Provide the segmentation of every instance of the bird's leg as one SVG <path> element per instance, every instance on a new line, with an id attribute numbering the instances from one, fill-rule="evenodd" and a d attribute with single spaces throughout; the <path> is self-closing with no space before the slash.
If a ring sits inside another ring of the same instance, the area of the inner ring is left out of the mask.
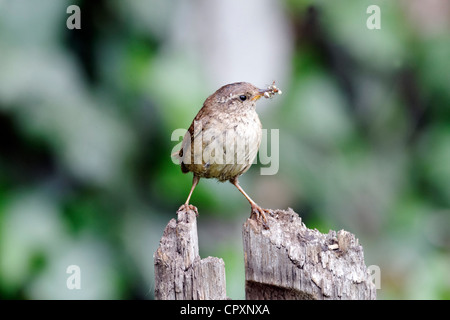
<path id="1" fill-rule="evenodd" d="M 249 202 L 251 206 L 251 218 L 255 217 L 255 220 L 260 221 L 265 229 L 269 229 L 268 225 L 267 224 L 267 219 L 265 213 L 269 213 L 270 215 L 270 210 L 266 209 L 263 208 L 256 204 L 246 193 L 239 184 L 238 179 L 237 177 L 230 179 L 230 181 L 246 198 Z"/>
<path id="2" fill-rule="evenodd" d="M 194 175 L 193 180 L 192 186 L 186 201 L 183 205 L 182 204 L 178 210 L 178 211 L 183 210 L 187 211 L 190 210 L 194 211 L 198 217 L 198 209 L 194 206 L 189 204 L 190 199 L 193 192 L 200 179 L 198 176 Z"/>

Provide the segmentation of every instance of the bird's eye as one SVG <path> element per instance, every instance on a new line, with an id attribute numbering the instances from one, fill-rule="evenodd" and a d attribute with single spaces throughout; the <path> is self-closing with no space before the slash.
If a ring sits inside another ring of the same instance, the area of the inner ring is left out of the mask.
<path id="1" fill-rule="evenodd" d="M 245 101 L 247 98 L 247 96 L 245 95 L 240 95 L 239 98 L 241 101 Z"/>

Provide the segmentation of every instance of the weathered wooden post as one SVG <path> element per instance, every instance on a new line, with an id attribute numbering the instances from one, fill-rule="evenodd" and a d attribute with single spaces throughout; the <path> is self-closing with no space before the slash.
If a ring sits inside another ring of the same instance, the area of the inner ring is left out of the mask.
<path id="1" fill-rule="evenodd" d="M 245 271 L 245 285 L 246 299 L 376 299 L 376 289 L 364 262 L 363 248 L 353 234 L 342 230 L 337 232 L 331 231 L 325 235 L 316 230 L 308 229 L 295 212 L 290 209 L 286 211 L 274 210 L 272 215 L 267 217 L 270 229 L 266 230 L 254 220 L 248 219 L 243 226 L 243 240 Z M 198 253 L 198 243 L 196 217 L 193 211 L 178 213 L 178 220 L 172 219 L 167 226 L 154 257 L 155 267 L 155 299 L 195 300 L 208 299 L 226 299 L 225 272 L 223 259 L 211 257 L 201 260 Z"/>
<path id="2" fill-rule="evenodd" d="M 246 299 L 332 299 L 336 300 L 345 299 L 362 299 L 367 300 L 376 298 L 376 289 L 364 262 L 363 250 L 354 235 L 343 230 L 337 232 L 331 231 L 327 234 L 323 234 L 316 230 L 308 229 L 302 222 L 300 217 L 290 209 L 286 211 L 280 210 L 275 210 L 273 216 L 268 216 L 270 230 L 264 230 L 254 220 L 248 219 L 243 225 L 243 234 L 246 289 Z"/>
<path id="3" fill-rule="evenodd" d="M 171 219 L 165 229 L 158 248 L 154 255 L 155 275 L 155 299 L 160 300 L 217 300 L 226 299 L 225 265 L 222 259 L 210 257 L 201 260 L 199 254 L 196 215 L 193 211 L 184 212 L 178 212 L 178 220 Z"/>

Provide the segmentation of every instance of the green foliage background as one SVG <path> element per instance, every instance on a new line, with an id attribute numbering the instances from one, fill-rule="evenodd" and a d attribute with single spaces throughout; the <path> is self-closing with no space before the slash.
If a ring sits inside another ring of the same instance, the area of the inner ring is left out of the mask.
<path id="1" fill-rule="evenodd" d="M 204 5 L 205 1 L 109 0 L 96 1 L 0 0 L 0 297 L 8 299 L 153 299 L 153 255 L 165 226 L 188 195 L 192 176 L 183 174 L 169 157 L 177 141 L 170 140 L 173 129 L 187 128 L 206 97 L 218 88 L 207 79 L 204 63 L 190 52 L 166 50 L 172 28 L 180 28 L 175 13 L 180 6 L 193 10 Z M 450 299 L 450 6 L 448 0 L 412 1 L 323 1 L 291 0 L 257 2 L 279 6 L 290 33 L 267 39 L 264 34 L 236 34 L 236 46 L 244 46 L 246 37 L 257 37 L 275 47 L 286 41 L 291 59 L 277 62 L 289 70 L 278 86 L 284 91 L 259 111 L 264 128 L 280 128 L 279 172 L 271 176 L 260 175 L 261 164 L 257 164 L 240 179 L 245 190 L 265 208 L 292 208 L 301 215 L 307 226 L 322 231 L 345 229 L 357 235 L 364 248 L 367 265 L 379 265 L 381 273 L 380 299 Z M 244 273 L 240 227 L 250 213 L 247 201 L 230 185 L 202 179 L 191 200 L 199 209 L 200 255 L 223 257 L 226 265 L 228 294 L 232 299 L 244 298 Z M 366 8 L 373 3 L 381 8 L 382 30 L 368 30 Z M 80 5 L 82 30 L 66 29 L 67 7 L 72 4 Z M 82 290 L 67 290 L 67 266 L 80 266 Z M 238 8 L 230 3 L 218 18 L 229 18 Z M 229 79 L 216 79 L 217 83 L 226 84 Z"/>

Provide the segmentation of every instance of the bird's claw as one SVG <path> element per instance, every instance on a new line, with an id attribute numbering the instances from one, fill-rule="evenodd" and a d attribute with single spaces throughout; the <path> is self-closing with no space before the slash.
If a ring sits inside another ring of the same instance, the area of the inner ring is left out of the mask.
<path id="1" fill-rule="evenodd" d="M 251 207 L 251 218 L 261 223 L 264 229 L 268 230 L 269 228 L 267 221 L 268 223 L 265 213 L 272 214 L 270 210 L 269 209 L 265 209 L 255 205 Z"/>
<path id="2" fill-rule="evenodd" d="M 193 211 L 196 215 L 197 218 L 199 214 L 197 207 L 193 206 L 195 205 L 187 204 L 182 204 L 177 211 L 177 213 L 183 211 L 187 213 L 189 211 Z"/>

